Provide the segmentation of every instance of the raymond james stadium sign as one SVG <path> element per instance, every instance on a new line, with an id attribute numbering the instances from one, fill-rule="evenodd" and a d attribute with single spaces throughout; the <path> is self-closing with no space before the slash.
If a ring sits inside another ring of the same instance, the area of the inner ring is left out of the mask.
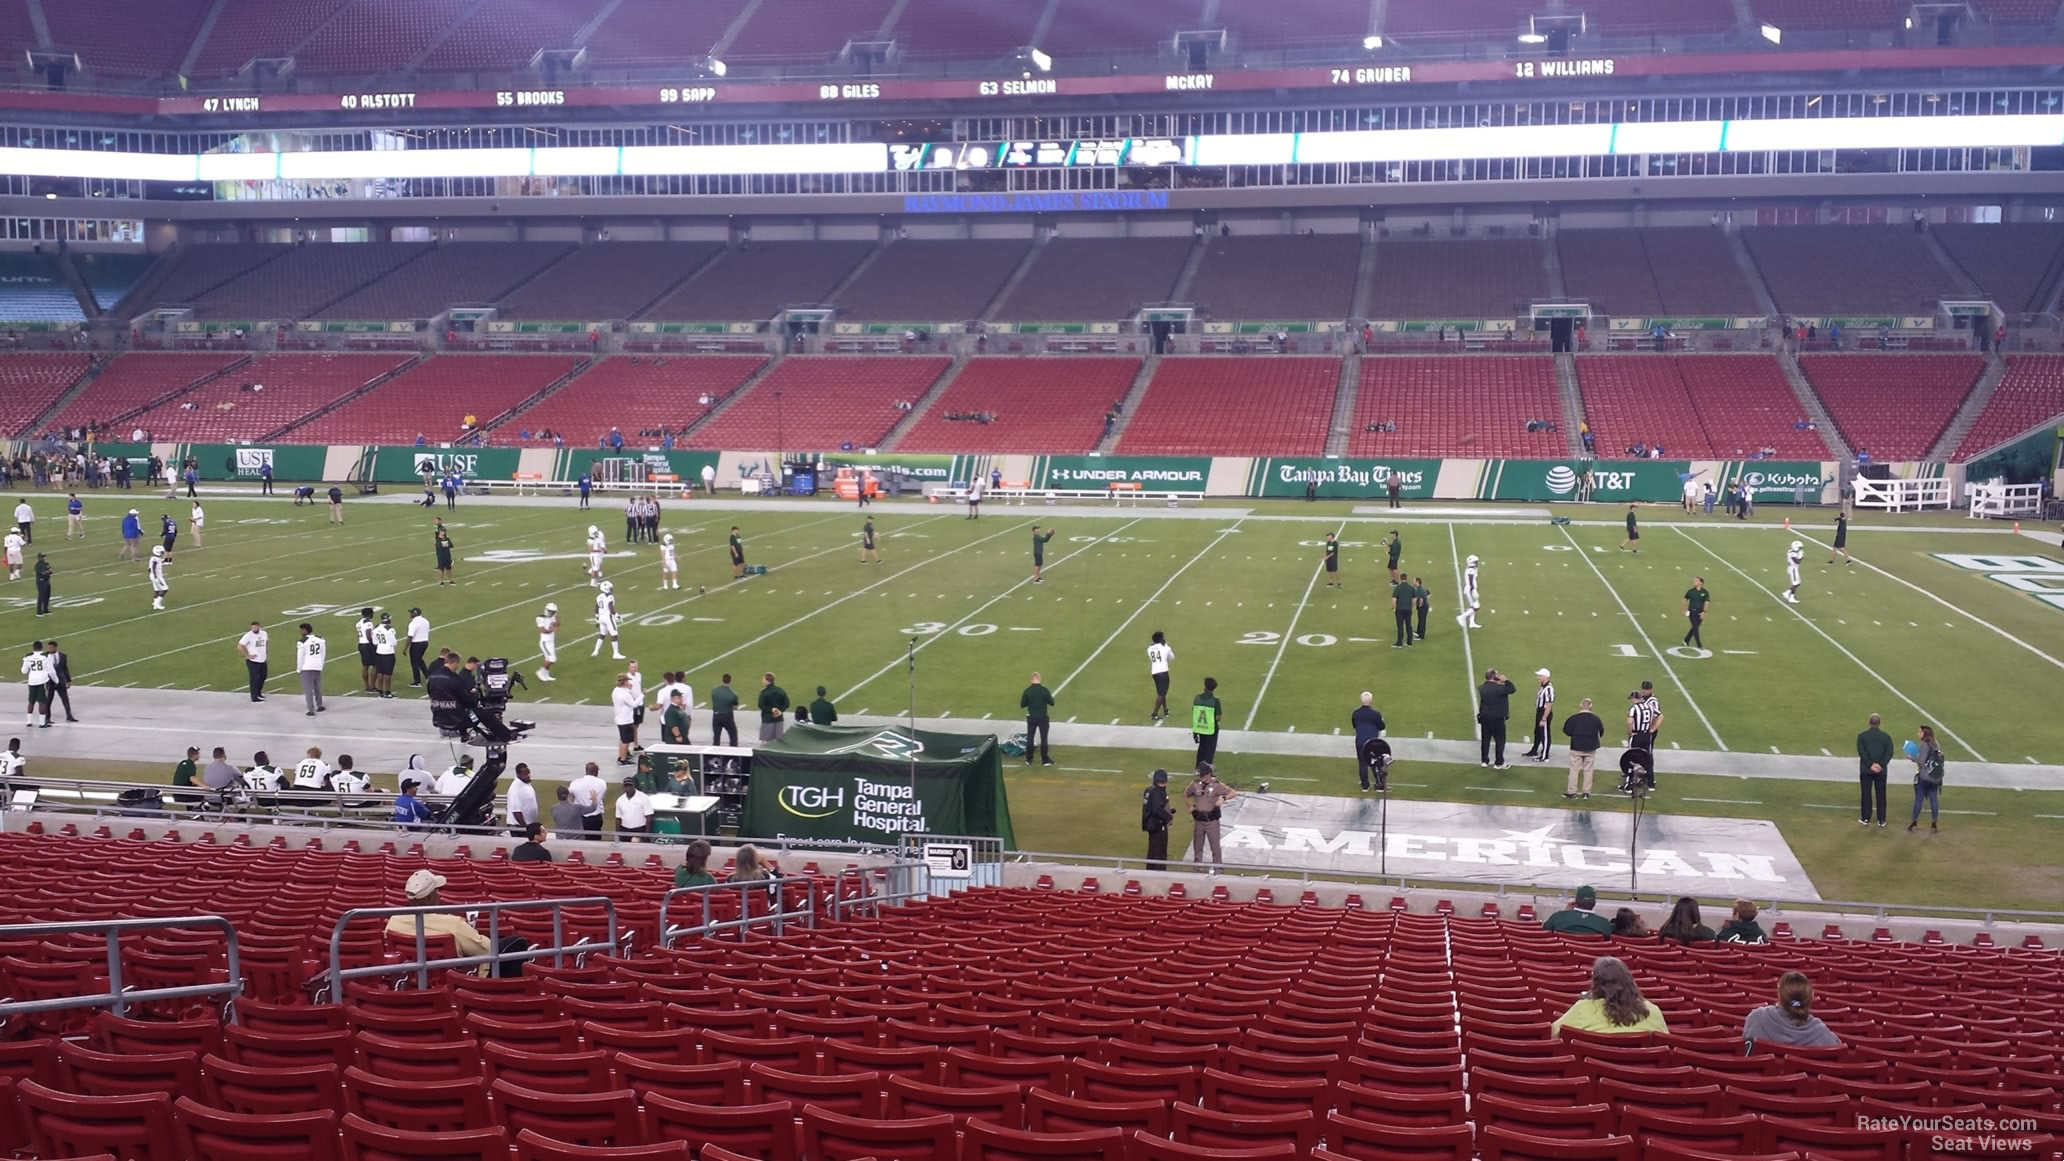
<path id="1" fill-rule="evenodd" d="M 1769 821 L 1644 813 L 1639 842 L 1630 858 L 1631 814 L 1413 801 L 1390 802 L 1387 830 L 1379 819 L 1379 803 L 1364 799 L 1318 797 L 1281 799 L 1250 795 L 1237 798 L 1225 808 L 1224 845 L 1231 861 L 1362 874 L 1385 873 L 1423 879 L 1513 883 L 1565 889 L 1587 884 L 1611 889 L 1630 890 L 1637 873 L 1639 889 L 1710 895 L 1753 888 L 1753 893 L 1798 901 L 1820 897 L 1775 825 Z"/>

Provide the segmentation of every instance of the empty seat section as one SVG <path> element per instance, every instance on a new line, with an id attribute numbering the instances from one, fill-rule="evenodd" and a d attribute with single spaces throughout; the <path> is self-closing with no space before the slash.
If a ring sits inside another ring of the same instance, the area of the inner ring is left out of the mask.
<path id="1" fill-rule="evenodd" d="M 1799 429 L 1797 424 L 1807 417 L 1774 355 L 1679 355 L 1670 358 L 1682 379 L 1717 456 L 1740 459 L 1768 447 L 1780 457 L 1819 460 L 1829 458 L 1830 450 L 1819 432 Z M 1611 445 L 1616 449 L 1625 447 L 1624 441 Z M 1603 439 L 1599 441 L 1600 450 L 1607 449 Z M 1676 448 L 1664 444 L 1674 455 Z"/>
<path id="2" fill-rule="evenodd" d="M 1588 303 L 1593 311 L 1619 318 L 1651 317 L 1667 312 L 1651 274 L 1647 252 L 1638 229 L 1612 229 L 1562 230 L 1554 240 L 1566 290 L 1570 298 Z"/>
<path id="3" fill-rule="evenodd" d="M 92 357 L 86 354 L 50 354 L 0 353 L 0 438 L 19 438 L 37 434 L 28 430 L 34 420 L 57 401 L 90 368 Z"/>
<path id="4" fill-rule="evenodd" d="M 1560 421 L 1561 409 L 1552 357 L 1369 357 L 1362 360 L 1355 414 L 1349 435 L 1351 456 L 1551 457 L 1567 454 L 1568 434 L 1524 431 L 1529 420 Z M 1370 424 L 1397 423 L 1395 433 L 1367 432 Z"/>
<path id="5" fill-rule="evenodd" d="M 1979 13 L 1987 25 L 2002 26 L 2048 27 L 2055 21 L 2059 5 L 2058 0 L 1970 0 L 1970 7 Z"/>
<path id="6" fill-rule="evenodd" d="M 0 6 L 0 52 L 11 58 L 21 58 L 24 51 L 39 48 L 36 31 L 30 19 L 25 0 L 9 0 Z"/>
<path id="7" fill-rule="evenodd" d="M 223 442 L 257 440 L 363 388 L 367 383 L 407 363 L 407 356 L 395 354 L 267 354 L 141 415 L 132 422 L 149 432 L 153 441 Z"/>
<path id="8" fill-rule="evenodd" d="M 571 371 L 581 360 L 570 356 L 530 355 L 441 355 L 426 360 L 329 413 L 291 430 L 293 442 L 407 443 L 422 435 L 432 442 L 453 440 L 462 434 L 465 415 L 472 414 L 484 425 Z"/>
<path id="9" fill-rule="evenodd" d="M 167 259 L 173 264 L 158 286 L 147 294 L 134 296 L 122 303 L 122 312 L 130 318 L 152 308 L 191 305 L 208 293 L 266 263 L 282 257 L 293 249 L 291 245 L 256 243 L 196 244 Z"/>
<path id="10" fill-rule="evenodd" d="M 1938 239 L 1983 295 L 2009 314 L 2042 311 L 2044 292 L 2052 280 L 2052 270 L 2057 261 L 2060 243 L 2064 243 L 2064 226 L 2036 223 L 2009 223 L 1984 225 L 1947 225 L 1932 227 Z"/>
<path id="11" fill-rule="evenodd" d="M 1067 454 L 1091 452 L 1103 435 L 1103 417 L 1111 406 L 1122 401 L 1139 371 L 1141 360 L 1134 358 L 1019 358 L 987 357 L 968 361 L 946 390 L 896 445 L 898 452 Z M 972 417 L 992 416 L 986 423 Z"/>
<path id="12" fill-rule="evenodd" d="M 903 415 L 896 403 L 921 399 L 951 363 L 946 357 L 901 357 L 865 358 L 792 355 L 722 413 L 688 436 L 687 446 L 708 449 L 835 450 L 850 442 L 856 448 L 875 447 Z"/>
<path id="13" fill-rule="evenodd" d="M 58 428 L 108 423 L 219 372 L 239 360 L 241 355 L 192 353 L 131 353 L 112 359 L 83 391 L 69 402 L 51 425 Z"/>
<path id="14" fill-rule="evenodd" d="M 1128 454 L 1236 455 L 1315 455 L 1323 452 L 1338 386 L 1341 362 L 1335 358 L 1287 357 L 1254 358 L 1164 357 L 1119 442 L 1118 450 Z"/>
<path id="15" fill-rule="evenodd" d="M 431 251 L 430 245 L 417 243 L 305 244 L 203 295 L 194 302 L 195 318 L 214 320 L 285 320 L 302 318 Z"/>
<path id="16" fill-rule="evenodd" d="M 1640 230 L 1651 278 L 1666 314 L 1673 316 L 1762 317 L 1766 312 L 1738 261 L 1724 233 L 1711 227 L 1665 227 Z"/>
<path id="17" fill-rule="evenodd" d="M 950 241 L 901 241 L 889 247 L 841 293 L 839 307 L 842 318 L 883 321 L 948 321 L 978 318 L 1030 248 L 1029 240 L 954 240 Z"/>
<path id="18" fill-rule="evenodd" d="M 492 304 L 563 257 L 573 248 L 569 243 L 473 243 L 461 242 L 440 244 L 432 253 L 322 309 L 320 317 L 337 319 L 398 320 L 430 317 L 455 305 Z"/>
<path id="19" fill-rule="evenodd" d="M 1238 51 L 1326 46 L 1338 51 L 1342 46 L 1357 44 L 1369 31 L 1369 6 L 1356 0 L 1280 0 L 1265 4 L 1221 4 L 1216 21 L 1233 37 L 1232 47 Z"/>
<path id="20" fill-rule="evenodd" d="M 894 5 L 893 0 L 785 0 L 781 3 L 761 6 L 724 49 L 727 59 L 815 59 L 838 53 L 850 40 L 874 41 Z"/>
<path id="21" fill-rule="evenodd" d="M 56 48 L 77 53 L 88 73 L 130 76 L 153 76 L 175 72 L 191 44 L 210 5 L 209 0 L 156 0 L 141 4 L 128 0 L 67 0 L 42 6 L 52 40 Z"/>
<path id="22" fill-rule="evenodd" d="M 1057 238 L 1047 243 L 1024 278 L 994 312 L 994 318 L 1007 321 L 1101 321 L 1128 318 L 1146 303 L 1167 301 L 1193 243 L 1186 237 L 1115 239 Z"/>
<path id="23" fill-rule="evenodd" d="M 37 253 L 0 254 L 0 329 L 11 323 L 83 321 L 85 314 L 78 299 L 58 269 L 54 256 Z"/>
<path id="24" fill-rule="evenodd" d="M 592 446 L 614 427 L 626 434 L 663 427 L 677 432 L 733 392 L 766 362 L 760 356 L 619 356 L 604 359 L 563 388 L 513 418 L 495 433 L 499 442 L 509 442 L 524 431 L 550 430 L 563 437 L 568 447 Z M 704 395 L 712 399 L 709 407 L 699 402 Z"/>
<path id="25" fill-rule="evenodd" d="M 526 68 L 540 49 L 572 49 L 578 33 L 599 13 L 603 0 L 487 0 L 472 11 L 425 57 L 420 67 L 424 71 L 518 71 Z"/>
<path id="26" fill-rule="evenodd" d="M 1832 30 L 1889 32 L 1894 30 L 1908 11 L 1895 0 L 1752 0 L 1751 9 L 1756 21 L 1772 24 L 1787 31 L 1823 31 Z"/>
<path id="27" fill-rule="evenodd" d="M 1291 321 L 1344 319 L 1352 306 L 1361 245 L 1356 235 L 1296 235 L 1240 236 L 1208 238 L 1208 249 L 1188 297 L 1212 318 L 1229 321 Z"/>
<path id="28" fill-rule="evenodd" d="M 2064 355 L 2018 355 L 2007 358 L 2007 370 L 1957 449 L 1954 458 L 1966 459 L 2004 441 L 2021 436 L 2040 425 L 2053 423 L 2064 414 Z"/>
<path id="29" fill-rule="evenodd" d="M 667 243 L 597 243 L 585 246 L 544 275 L 525 284 L 499 304 L 498 318 L 597 322 L 631 318 L 674 285 L 704 265 L 722 248 L 716 243 Z"/>
<path id="30" fill-rule="evenodd" d="M 785 307 L 823 304 L 832 290 L 876 246 L 873 242 L 835 241 L 827 242 L 746 242 L 732 247 L 701 272 L 644 312 L 643 318 L 668 321 L 728 321 L 769 319 Z"/>
<path id="31" fill-rule="evenodd" d="M 908 0 L 899 14 L 891 35 L 908 54 L 923 57 L 1001 58 L 1012 51 L 1031 44 L 1035 28 L 1043 12 L 1043 4 L 970 4 L 962 0 Z"/>
<path id="32" fill-rule="evenodd" d="M 1379 247 L 1369 317 L 1377 319 L 1460 319 L 1509 318 L 1524 313 L 1532 300 L 1549 294 L 1544 243 L 1530 239 L 1434 240 L 1400 240 L 1387 238 Z"/>
<path id="33" fill-rule="evenodd" d="M 1672 457 L 1704 457 L 1716 454 L 1689 392 L 1672 359 L 1635 356 L 1591 356 L 1577 360 L 1583 414 L 1594 434 L 1597 454 L 1609 458 L 1624 454 L 1624 449 L 1638 442 L 1663 448 Z"/>
<path id="34" fill-rule="evenodd" d="M 224 6 L 209 32 L 195 65 L 196 76 L 232 75 L 253 58 L 286 56 L 318 27 L 351 0 L 224 0 Z"/>
<path id="35" fill-rule="evenodd" d="M 1116 5 L 1104 0 L 1059 0 L 1040 47 L 1060 59 L 1099 59 L 1157 54 L 1172 43 L 1175 31 L 1203 28 L 1204 0 L 1138 0 Z"/>
<path id="36" fill-rule="evenodd" d="M 1433 38 L 1452 38 L 1486 36 L 1508 38 L 1521 32 L 1528 16 L 1541 9 L 1533 0 L 1442 0 L 1436 3 L 1406 3 L 1387 8 L 1383 31 L 1387 36 Z"/>
<path id="37" fill-rule="evenodd" d="M 1923 239 L 1904 227 L 1833 226 L 1825 227 L 1749 227 L 1740 232 L 1779 310 L 1788 314 L 1810 316 L 1874 314 L 1933 315 L 1941 298 L 1960 296 L 1959 280 L 1940 264 Z"/>
<path id="38" fill-rule="evenodd" d="M 1800 367 L 1853 452 L 1867 450 L 1872 458 L 1882 462 L 1921 459 L 1947 427 L 1985 367 L 1982 357 L 1961 355 L 1807 355 L 1800 357 Z"/>
<path id="39" fill-rule="evenodd" d="M 606 65 L 676 64 L 706 57 L 745 6 L 748 0 L 717 0 L 685 5 L 678 0 L 621 0 L 590 37 L 586 45 L 592 59 Z"/>
<path id="40" fill-rule="evenodd" d="M 475 0 L 352 0 L 295 54 L 300 70 L 313 73 L 366 74 L 400 71 L 434 39 L 450 27 L 472 6 Z"/>
<path id="41" fill-rule="evenodd" d="M 101 311 L 109 311 L 130 291 L 155 259 L 148 254 L 84 254 L 74 251 L 73 262 Z"/>
<path id="42" fill-rule="evenodd" d="M 1734 31 L 1736 17 L 1730 0 L 1673 0 L 1669 3 L 1658 3 L 1653 0 L 1582 0 L 1567 6 L 1585 14 L 1587 32 L 1602 39 L 1642 36 L 1719 34 Z"/>

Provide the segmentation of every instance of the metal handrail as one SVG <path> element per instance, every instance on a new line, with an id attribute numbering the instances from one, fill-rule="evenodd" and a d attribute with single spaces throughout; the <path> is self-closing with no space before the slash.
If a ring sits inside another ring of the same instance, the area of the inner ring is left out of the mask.
<path id="1" fill-rule="evenodd" d="M 777 938 L 785 933 L 787 920 L 800 920 L 806 927 L 815 928 L 818 911 L 818 885 L 816 877 L 797 876 L 792 879 L 781 877 L 764 880 L 735 881 L 674 888 L 661 900 L 658 947 L 669 947 L 677 938 L 705 936 L 728 930 L 746 931 L 756 926 L 771 926 Z M 703 923 L 692 927 L 670 927 L 667 920 L 668 909 L 676 896 L 701 895 Z M 710 921 L 709 899 L 716 891 L 735 890 L 741 893 L 741 917 L 734 920 Z M 771 886 L 775 903 L 768 912 L 758 915 L 750 914 L 749 898 L 752 892 L 767 892 Z M 804 888 L 804 901 L 801 909 L 788 909 L 785 903 L 786 884 L 799 881 Z"/>
<path id="2" fill-rule="evenodd" d="M 418 988 L 428 988 L 431 969 L 462 968 L 554 957 L 554 966 L 563 966 L 568 953 L 580 956 L 598 947 L 586 938 L 568 944 L 564 929 L 564 908 L 601 905 L 605 910 L 608 924 L 608 949 L 616 949 L 620 936 L 615 900 L 606 896 L 583 896 L 553 899 L 353 909 L 341 915 L 331 933 L 326 987 L 333 999 L 341 996 L 343 983 L 353 979 L 400 975 L 414 971 Z M 355 919 L 415 916 L 415 960 L 347 969 L 342 966 L 342 941 L 346 929 Z M 428 935 L 422 916 L 434 914 L 454 914 L 464 916 L 469 912 L 487 912 L 490 927 L 484 935 L 495 950 L 486 955 L 428 959 Z M 553 932 L 551 945 L 517 952 L 502 952 L 499 918 L 504 911 L 531 911 L 550 909 Z"/>
<path id="3" fill-rule="evenodd" d="M 0 1022 L 17 1014 L 105 1007 L 122 1017 L 130 1004 L 197 997 L 222 997 L 227 1021 L 236 1022 L 233 1000 L 243 992 L 238 933 L 226 917 L 212 915 L 24 924 L 0 926 L 0 940 L 82 933 L 105 935 L 108 993 L 28 1001 L 0 999 Z M 120 941 L 126 933 L 194 927 L 219 928 L 227 938 L 226 977 L 224 983 L 135 990 L 123 988 Z"/>
<path id="4" fill-rule="evenodd" d="M 907 902 L 917 899 L 929 899 L 932 894 L 927 867 L 920 861 L 908 861 L 885 868 L 891 876 L 910 875 L 922 885 L 911 889 L 873 891 L 868 881 L 875 869 L 849 869 L 834 876 L 832 896 L 829 908 L 830 917 L 835 922 L 845 918 L 849 911 L 864 911 L 870 916 L 878 914 L 882 905 Z M 839 888 L 850 877 L 859 885 L 858 892 L 849 897 Z"/>

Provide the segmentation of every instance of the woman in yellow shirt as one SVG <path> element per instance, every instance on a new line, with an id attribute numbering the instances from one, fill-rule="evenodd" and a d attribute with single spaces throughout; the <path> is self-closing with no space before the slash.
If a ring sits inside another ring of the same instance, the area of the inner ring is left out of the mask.
<path id="1" fill-rule="evenodd" d="M 1551 1025 L 1551 1033 L 1559 1038 L 1564 1027 L 1592 1033 L 1622 1034 L 1666 1033 L 1668 1029 L 1661 1011 L 1643 998 L 1627 966 L 1617 957 L 1601 956 L 1593 964 L 1591 989 Z"/>

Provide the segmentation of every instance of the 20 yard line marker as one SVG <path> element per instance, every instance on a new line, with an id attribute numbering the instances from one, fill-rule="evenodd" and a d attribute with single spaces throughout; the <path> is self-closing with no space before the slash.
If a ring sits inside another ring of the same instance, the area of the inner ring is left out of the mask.
<path id="1" fill-rule="evenodd" d="M 1252 729 L 1253 723 L 1286 648 L 1295 634 L 1296 626 L 1323 571 L 1323 567 L 1314 567 L 1305 591 L 1290 619 L 1289 626 L 1282 637 L 1250 707 L 1250 711 L 1243 725 L 1242 729 Z M 1336 537 L 1345 531 L 1346 522 L 1342 520 L 1335 531 Z"/>

